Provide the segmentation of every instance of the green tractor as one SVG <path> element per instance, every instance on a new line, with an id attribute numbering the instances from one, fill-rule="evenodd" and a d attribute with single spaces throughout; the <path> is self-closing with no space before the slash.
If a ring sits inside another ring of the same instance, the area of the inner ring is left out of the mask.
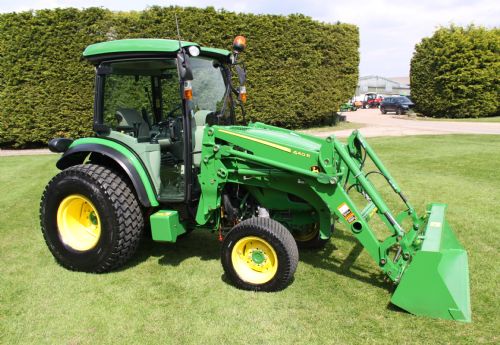
<path id="1" fill-rule="evenodd" d="M 351 102 L 347 102 L 342 104 L 341 104 L 339 108 L 339 111 L 344 112 L 352 111 L 356 111 L 358 108 L 354 105 L 355 104 Z"/>
<path id="2" fill-rule="evenodd" d="M 300 248 L 321 248 L 331 238 L 336 220 L 341 222 L 364 247 L 377 265 L 397 287 L 391 301 L 396 305 L 417 315 L 465 321 L 471 320 L 467 255 L 445 219 L 445 204 L 430 204 L 423 215 L 418 214 L 360 132 L 354 131 L 345 144 L 331 136 L 324 139 L 260 123 L 236 124 L 237 113 L 244 118 L 246 72 L 238 58 L 245 47 L 245 39 L 239 35 L 233 45 L 233 51 L 204 47 L 195 43 L 161 39 L 141 39 L 119 40 L 94 44 L 87 47 L 82 55 L 95 66 L 94 136 L 75 140 L 59 138 L 49 141 L 51 151 L 63 153 L 57 164 L 61 172 L 50 181 L 43 194 L 40 213 L 42 231 L 48 247 L 59 264 L 70 270 L 100 273 L 118 268 L 130 260 L 149 227 L 154 241 L 174 242 L 182 235 L 196 229 L 207 229 L 218 235 L 222 242 L 221 259 L 226 277 L 238 288 L 256 291 L 275 291 L 283 289 L 292 281 L 298 262 Z M 373 173 L 382 175 L 404 205 L 400 213 L 393 213 L 370 179 Z M 369 222 L 378 217 L 388 230 L 387 237 L 379 239 Z M 377 169 L 367 173 L 363 171 L 370 159 Z"/>

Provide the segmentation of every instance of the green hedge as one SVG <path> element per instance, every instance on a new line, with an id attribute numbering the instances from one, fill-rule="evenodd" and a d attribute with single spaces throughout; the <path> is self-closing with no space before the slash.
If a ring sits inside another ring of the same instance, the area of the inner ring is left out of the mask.
<path id="1" fill-rule="evenodd" d="M 303 15 L 286 16 L 239 14 L 211 8 L 152 7 L 140 12 L 112 12 L 101 8 L 44 10 L 33 12 L 0 14 L 0 146 L 20 146 L 39 145 L 56 136 L 77 137 L 91 134 L 91 122 L 93 102 L 93 67 L 81 58 L 83 50 L 88 44 L 107 40 L 138 37 L 176 38 L 174 13 L 178 14 L 182 38 L 208 46 L 229 48 L 235 35 L 241 34 L 247 37 L 248 47 L 243 57 L 247 65 L 248 79 L 247 90 L 248 94 L 247 113 L 250 119 L 290 128 L 313 126 L 327 122 L 340 104 L 352 96 L 358 80 L 359 42 L 358 28 L 352 25 L 319 23 Z"/>
<path id="2" fill-rule="evenodd" d="M 482 27 L 469 26 L 465 28 L 453 26 L 449 28 L 440 28 L 429 38 L 424 38 L 416 47 L 411 63 L 411 92 L 418 111 L 427 116 L 452 118 L 481 117 L 500 115 L 500 28 L 487 29 Z"/>

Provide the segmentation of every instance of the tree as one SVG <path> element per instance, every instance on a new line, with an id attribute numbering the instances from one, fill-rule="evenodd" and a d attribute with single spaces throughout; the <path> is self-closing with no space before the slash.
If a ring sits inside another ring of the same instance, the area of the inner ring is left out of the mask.
<path id="1" fill-rule="evenodd" d="M 416 47 L 411 63 L 411 69 L 410 73 L 412 96 L 416 104 L 417 110 L 427 116 L 452 118 L 481 117 L 500 115 L 500 29 L 496 28 L 489 29 L 471 25 L 467 27 L 452 26 L 448 28 L 440 28 L 431 37 L 423 39 Z"/>

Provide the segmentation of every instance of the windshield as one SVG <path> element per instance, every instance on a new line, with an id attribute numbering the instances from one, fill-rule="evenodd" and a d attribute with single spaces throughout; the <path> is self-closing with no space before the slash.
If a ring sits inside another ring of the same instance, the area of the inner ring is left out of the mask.
<path id="1" fill-rule="evenodd" d="M 400 103 L 411 103 L 411 101 L 406 97 L 402 96 L 400 97 L 396 97 L 395 100 Z"/>
<path id="2" fill-rule="evenodd" d="M 220 63 L 215 60 L 201 57 L 197 57 L 190 60 L 194 78 L 192 82 L 193 94 L 193 110 L 196 112 L 201 110 L 205 110 L 218 113 L 221 111 L 224 99 L 226 88 L 223 76 L 223 71 Z"/>

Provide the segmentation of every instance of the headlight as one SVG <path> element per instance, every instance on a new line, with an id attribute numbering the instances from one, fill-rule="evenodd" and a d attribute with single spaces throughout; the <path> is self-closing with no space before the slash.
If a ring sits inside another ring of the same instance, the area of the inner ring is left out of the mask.
<path id="1" fill-rule="evenodd" d="M 196 46 L 189 46 L 188 49 L 189 54 L 193 57 L 195 57 L 199 55 L 200 53 L 200 49 Z"/>

